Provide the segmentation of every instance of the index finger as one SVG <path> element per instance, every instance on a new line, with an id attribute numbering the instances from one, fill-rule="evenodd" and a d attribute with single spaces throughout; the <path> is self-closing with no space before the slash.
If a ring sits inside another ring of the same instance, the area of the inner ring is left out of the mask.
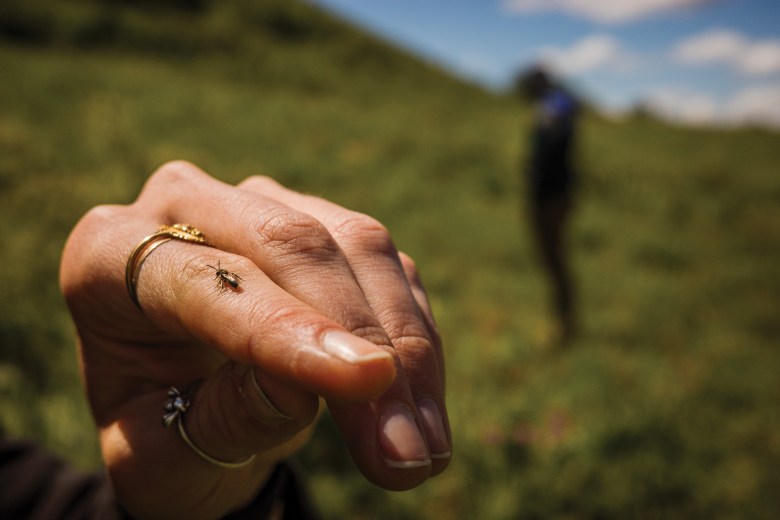
<path id="1" fill-rule="evenodd" d="M 155 230 L 161 221 L 131 206 L 97 207 L 79 223 L 63 253 L 63 270 L 69 272 L 62 289 L 79 326 L 79 333 L 101 340 L 89 344 L 130 346 L 141 358 L 149 360 L 136 367 L 145 370 L 144 379 L 165 385 L 189 383 L 193 379 L 206 376 L 213 364 L 198 364 L 192 356 L 182 361 L 188 350 L 174 347 L 189 342 L 209 346 L 228 358 L 256 366 L 298 387 L 320 395 L 349 400 L 367 400 L 381 393 L 395 378 L 395 369 L 393 357 L 381 347 L 351 334 L 343 327 L 279 287 L 249 259 L 205 246 L 173 240 L 163 243 L 145 258 L 137 282 L 137 292 L 144 314 L 135 308 L 126 290 L 124 280 L 125 265 L 135 244 Z M 221 267 L 241 276 L 240 292 L 220 291 L 214 271 L 209 265 Z M 94 313 L 95 308 L 112 310 L 106 313 Z M 121 320 L 107 319 L 113 315 L 124 316 Z M 133 366 L 125 366 L 135 373 Z"/>
<path id="2" fill-rule="evenodd" d="M 280 288 L 249 259 L 222 251 L 185 243 L 170 243 L 160 246 L 148 260 L 139 279 L 138 296 L 147 315 L 164 330 L 180 329 L 186 334 L 217 349 L 228 358 L 256 366 L 298 387 L 326 397 L 350 400 L 367 400 L 381 393 L 394 380 L 395 372 L 392 356 L 372 343 L 354 335 L 333 321 Z M 218 265 L 229 273 L 240 277 L 240 290 L 224 289 L 210 266 Z"/>

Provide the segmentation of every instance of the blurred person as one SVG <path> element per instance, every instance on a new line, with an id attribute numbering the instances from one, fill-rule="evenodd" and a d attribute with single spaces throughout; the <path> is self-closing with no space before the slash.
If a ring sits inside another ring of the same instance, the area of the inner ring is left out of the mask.
<path id="1" fill-rule="evenodd" d="M 384 227 L 379 222 L 316 197 L 296 193 L 265 177 L 251 177 L 235 187 L 219 182 L 188 162 L 172 162 L 153 173 L 134 204 L 93 208 L 75 227 L 62 254 L 60 284 L 76 326 L 84 386 L 97 427 L 108 478 L 79 474 L 32 445 L 5 440 L 0 445 L 0 517 L 51 518 L 263 518 L 267 516 L 303 519 L 314 515 L 296 474 L 286 461 L 308 440 L 324 399 L 360 471 L 374 484 L 390 490 L 407 490 L 444 471 L 451 457 L 451 436 L 445 407 L 443 352 L 428 301 L 411 258 L 397 251 Z"/>
<path id="2" fill-rule="evenodd" d="M 573 162 L 573 152 L 575 140 L 578 104 L 574 97 L 552 81 L 548 73 L 542 67 L 535 67 L 520 76 L 518 83 L 520 93 L 535 103 L 534 114 L 529 143 L 530 151 L 527 162 L 524 166 L 524 174 L 529 197 L 530 219 L 538 255 L 551 284 L 553 305 L 558 324 L 557 339 L 564 344 L 572 340 L 576 331 L 576 321 L 574 288 L 566 245 L 566 232 L 573 204 L 573 196 L 576 174 Z"/>

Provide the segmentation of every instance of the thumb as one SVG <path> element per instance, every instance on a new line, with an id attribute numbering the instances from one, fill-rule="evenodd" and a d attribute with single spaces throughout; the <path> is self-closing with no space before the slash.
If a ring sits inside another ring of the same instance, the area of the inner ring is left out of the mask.
<path id="1" fill-rule="evenodd" d="M 297 451 L 307 441 L 319 408 L 319 398 L 314 394 L 286 385 L 258 368 L 229 360 L 220 369 L 188 391 L 189 407 L 182 420 L 187 437 L 200 450 L 213 459 L 229 463 L 245 461 L 254 454 L 262 452 L 264 457 L 283 458 Z"/>
<path id="2" fill-rule="evenodd" d="M 119 499 L 134 517 L 180 517 L 183 511 L 198 512 L 197 517 L 220 517 L 240 504 L 245 504 L 255 496 L 275 464 L 300 448 L 307 440 L 318 409 L 318 398 L 312 394 L 288 387 L 248 365 L 228 361 L 209 377 L 186 389 L 177 389 L 172 399 L 178 398 L 179 412 L 169 422 L 169 428 L 161 428 L 159 415 L 149 413 L 164 402 L 162 389 L 142 394 L 124 407 L 116 419 L 101 426 L 101 444 L 113 485 Z M 240 467 L 226 471 L 226 467 Z"/>

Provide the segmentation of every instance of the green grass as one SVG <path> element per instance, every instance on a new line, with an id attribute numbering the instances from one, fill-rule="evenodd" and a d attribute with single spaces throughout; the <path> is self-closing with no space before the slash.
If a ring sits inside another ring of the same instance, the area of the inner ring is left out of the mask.
<path id="1" fill-rule="evenodd" d="M 65 24 L 50 24 L 38 45 L 0 44 L 0 237 L 0 286 L 0 407 L 6 431 L 37 439 L 85 469 L 98 465 L 97 443 L 78 381 L 72 326 L 57 288 L 58 257 L 69 230 L 86 210 L 97 204 L 131 202 L 149 173 L 163 161 L 185 157 L 228 183 L 263 172 L 296 189 L 316 193 L 379 218 L 388 225 L 399 247 L 416 258 L 428 287 L 447 351 L 449 409 L 456 447 L 449 471 L 411 492 L 389 493 L 367 484 L 351 464 L 329 419 L 322 422 L 315 440 L 301 455 L 321 509 L 331 518 L 703 517 L 774 518 L 780 513 L 780 348 L 780 175 L 780 134 L 757 130 L 713 131 L 676 128 L 650 120 L 608 121 L 589 114 L 583 122 L 580 153 L 583 175 L 571 237 L 584 331 L 572 348 L 558 353 L 543 341 L 550 327 L 545 284 L 534 258 L 525 224 L 523 189 L 516 167 L 526 152 L 522 133 L 528 112 L 515 102 L 460 83 L 302 5 L 270 2 L 265 7 L 213 5 L 209 15 L 188 15 L 188 30 L 176 33 L 180 14 L 124 12 L 112 39 L 99 45 L 82 43 L 98 15 L 92 3 L 82 1 Z"/>

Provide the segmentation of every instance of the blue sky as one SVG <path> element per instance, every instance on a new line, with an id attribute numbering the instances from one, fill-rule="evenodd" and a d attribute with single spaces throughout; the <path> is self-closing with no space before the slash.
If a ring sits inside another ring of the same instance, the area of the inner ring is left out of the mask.
<path id="1" fill-rule="evenodd" d="M 308 0 L 369 29 L 468 78 L 497 89 L 507 85 L 520 68 L 539 61 L 545 63 L 603 109 L 616 114 L 641 101 L 668 118 L 694 124 L 757 122 L 780 128 L 780 0 Z"/>

